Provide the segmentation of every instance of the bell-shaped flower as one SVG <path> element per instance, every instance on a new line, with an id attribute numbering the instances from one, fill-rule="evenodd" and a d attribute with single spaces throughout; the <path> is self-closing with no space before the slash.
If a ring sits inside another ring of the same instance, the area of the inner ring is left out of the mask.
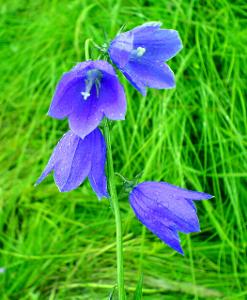
<path id="1" fill-rule="evenodd" d="M 79 63 L 70 71 L 64 74 L 58 84 L 51 104 L 48 113 L 49 116 L 59 119 L 68 118 L 70 128 L 74 133 L 83 138 L 95 129 L 100 123 L 104 116 L 112 120 L 122 120 L 125 118 L 126 110 L 126 100 L 124 90 L 112 66 L 105 61 L 97 60 L 99 61 L 88 61 Z"/>
<path id="2" fill-rule="evenodd" d="M 67 192 L 77 188 L 87 177 L 92 187 L 99 199 L 103 197 L 108 197 L 107 188 L 107 182 L 105 174 L 106 150 L 106 146 L 104 138 L 100 130 L 97 128 L 83 139 L 76 135 L 71 131 L 67 132 L 58 143 L 53 152 L 48 163 L 36 184 L 39 184 L 50 172 L 54 171 L 54 179 L 58 189 L 62 192 Z"/>
<path id="3" fill-rule="evenodd" d="M 175 250 L 182 254 L 183 252 L 178 234 L 178 231 L 185 233 L 197 232 L 200 231 L 199 221 L 197 215 L 196 208 L 193 202 L 195 200 L 209 199 L 213 196 L 202 192 L 192 191 L 182 188 L 163 182 L 143 182 L 134 187 L 129 197 L 130 204 L 134 211 L 136 216 L 145 226 L 165 243 Z"/>
<path id="4" fill-rule="evenodd" d="M 165 62 L 177 54 L 182 48 L 182 44 L 177 31 L 168 29 L 160 29 L 161 23 L 157 22 L 149 22 L 135 28 L 127 32 L 121 33 L 111 42 L 108 51 L 111 59 L 135 88 L 144 95 L 146 95 L 146 87 L 161 89 L 173 88 L 175 85 L 175 81 L 173 72 Z"/>

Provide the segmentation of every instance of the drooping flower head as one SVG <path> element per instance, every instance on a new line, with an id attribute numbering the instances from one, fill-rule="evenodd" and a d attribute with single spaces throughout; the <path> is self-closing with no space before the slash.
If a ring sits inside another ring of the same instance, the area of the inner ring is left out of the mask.
<path id="1" fill-rule="evenodd" d="M 48 113 L 52 117 L 59 119 L 68 118 L 69 122 L 70 128 L 74 133 L 83 138 L 97 127 L 103 118 L 105 116 L 112 120 L 121 120 L 125 118 L 126 108 L 126 101 L 123 87 L 119 82 L 118 78 L 112 66 L 105 61 L 98 60 L 100 61 L 88 61 L 79 63 L 70 71 L 64 74 L 58 84 L 51 104 Z"/>
<path id="2" fill-rule="evenodd" d="M 67 192 L 76 188 L 88 177 L 90 183 L 98 198 L 108 197 L 107 189 L 107 185 L 105 173 L 106 147 L 104 137 L 99 129 L 95 129 L 94 131 L 82 139 L 71 131 L 68 131 L 57 144 L 46 167 L 38 180 L 36 184 L 39 184 L 50 172 L 54 171 L 54 179 L 58 189 L 62 192 Z"/>
<path id="3" fill-rule="evenodd" d="M 111 59 L 135 88 L 144 95 L 146 95 L 146 87 L 161 89 L 171 88 L 175 86 L 174 74 L 167 64 L 165 62 L 177 54 L 182 48 L 182 44 L 177 31 L 166 29 L 160 29 L 162 23 L 158 22 L 149 22 L 137 27 L 132 30 L 120 34 L 112 41 L 108 50 Z"/>
<path id="4" fill-rule="evenodd" d="M 187 190 L 164 182 L 144 182 L 134 187 L 129 197 L 130 204 L 134 211 L 136 216 L 145 226 L 165 243 L 175 250 L 182 254 L 184 254 L 180 244 L 180 240 L 178 235 L 178 231 L 185 233 L 198 232 L 200 228 L 195 205 L 194 205 L 193 200 L 209 199 L 213 197 L 208 194 L 200 192 Z"/>

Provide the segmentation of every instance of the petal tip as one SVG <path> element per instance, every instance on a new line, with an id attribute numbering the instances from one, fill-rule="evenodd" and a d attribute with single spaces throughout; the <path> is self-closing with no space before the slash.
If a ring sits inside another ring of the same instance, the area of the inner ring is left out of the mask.
<path id="1" fill-rule="evenodd" d="M 177 252 L 182 255 L 184 256 L 185 255 L 181 245 L 180 242 L 180 240 L 177 245 L 172 245 L 174 246 L 168 245 L 170 246 Z"/>
<path id="2" fill-rule="evenodd" d="M 34 187 L 37 187 L 45 178 L 48 174 L 46 174 L 42 173 L 41 175 L 34 184 Z"/>
<path id="3" fill-rule="evenodd" d="M 209 200 L 213 198 L 214 198 L 216 197 L 212 195 L 207 193 L 200 192 L 198 193 L 201 193 L 201 196 L 199 200 Z"/>
<path id="4" fill-rule="evenodd" d="M 147 88 L 146 87 L 142 89 L 140 88 L 138 89 L 140 93 L 141 93 L 143 97 L 146 97 L 147 95 Z"/>
<path id="5" fill-rule="evenodd" d="M 117 115 L 113 114 L 108 114 L 107 117 L 108 118 L 111 120 L 117 121 L 121 121 L 125 120 L 125 114 L 121 114 L 123 113 L 119 114 L 115 114 Z"/>
<path id="6" fill-rule="evenodd" d="M 185 254 L 182 248 L 178 249 L 180 250 L 176 250 L 177 252 L 183 256 L 185 256 Z"/>
<path id="7" fill-rule="evenodd" d="M 55 115 L 52 111 L 52 109 L 49 109 L 47 113 L 46 114 L 47 116 L 58 119 L 56 115 L 56 113 Z"/>
<path id="8" fill-rule="evenodd" d="M 175 79 L 174 79 L 173 83 L 166 88 L 168 89 L 172 89 L 176 88 L 176 84 Z"/>
<path id="9" fill-rule="evenodd" d="M 60 193 L 61 192 L 62 193 L 71 191 L 72 190 L 65 187 L 67 186 L 62 186 L 60 189 L 60 186 L 56 184 L 57 187 Z"/>
<path id="10" fill-rule="evenodd" d="M 108 198 L 106 199 L 110 198 L 108 193 L 106 193 L 104 194 L 99 195 L 97 194 L 98 201 L 99 200 L 100 201 L 104 198 Z"/>
<path id="11" fill-rule="evenodd" d="M 119 117 L 120 122 L 121 121 L 124 121 L 126 117 L 126 114 L 121 114 Z"/>
<path id="12" fill-rule="evenodd" d="M 51 110 L 53 109 L 49 109 L 47 113 L 46 112 L 46 116 L 52 117 L 52 118 L 61 120 L 67 117 L 66 115 L 62 115 L 62 116 L 58 114 L 55 114 L 57 113 Z"/>

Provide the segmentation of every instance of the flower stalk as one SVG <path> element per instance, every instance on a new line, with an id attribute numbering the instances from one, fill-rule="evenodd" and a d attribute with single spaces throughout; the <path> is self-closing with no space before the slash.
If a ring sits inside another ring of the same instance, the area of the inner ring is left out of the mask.
<path id="1" fill-rule="evenodd" d="M 107 167 L 108 183 L 108 187 L 110 195 L 111 202 L 113 209 L 115 217 L 116 233 L 116 242 L 117 264 L 117 275 L 118 293 L 118 300 L 125 300 L 124 276 L 123 259 L 123 248 L 122 233 L 122 229 L 120 211 L 116 188 L 113 161 L 111 145 L 111 139 L 108 121 L 106 118 L 104 121 L 104 135 L 106 140 L 107 148 Z"/>
<path id="2" fill-rule="evenodd" d="M 86 39 L 86 40 L 84 44 L 85 54 L 85 59 L 86 61 L 90 59 L 89 47 L 90 43 L 91 41 L 92 43 L 92 39 L 90 38 Z"/>
<path id="3" fill-rule="evenodd" d="M 125 300 L 124 276 L 123 257 L 122 229 L 120 211 L 117 194 L 115 181 L 115 177 L 112 154 L 111 143 L 110 131 L 108 121 L 106 117 L 103 122 L 104 126 L 104 134 L 106 142 L 107 154 L 107 170 L 108 180 L 107 184 L 108 186 L 108 190 L 110 194 L 110 199 L 114 214 L 115 218 L 116 232 L 116 244 L 117 266 L 117 276 L 118 298 L 120 300 Z M 89 46 L 93 41 L 90 38 L 85 41 L 85 59 L 88 60 L 90 59 Z"/>

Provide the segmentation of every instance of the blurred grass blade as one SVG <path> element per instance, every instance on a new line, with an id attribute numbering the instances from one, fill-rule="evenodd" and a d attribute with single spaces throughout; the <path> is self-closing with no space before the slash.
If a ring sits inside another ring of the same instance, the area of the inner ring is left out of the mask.
<path id="1" fill-rule="evenodd" d="M 142 295 L 143 281 L 143 274 L 141 274 L 138 282 L 137 283 L 137 284 L 133 300 L 140 300 L 142 299 Z"/>
<path id="2" fill-rule="evenodd" d="M 108 298 L 108 300 L 114 300 L 114 295 L 116 288 L 116 286 L 114 286 Z"/>

